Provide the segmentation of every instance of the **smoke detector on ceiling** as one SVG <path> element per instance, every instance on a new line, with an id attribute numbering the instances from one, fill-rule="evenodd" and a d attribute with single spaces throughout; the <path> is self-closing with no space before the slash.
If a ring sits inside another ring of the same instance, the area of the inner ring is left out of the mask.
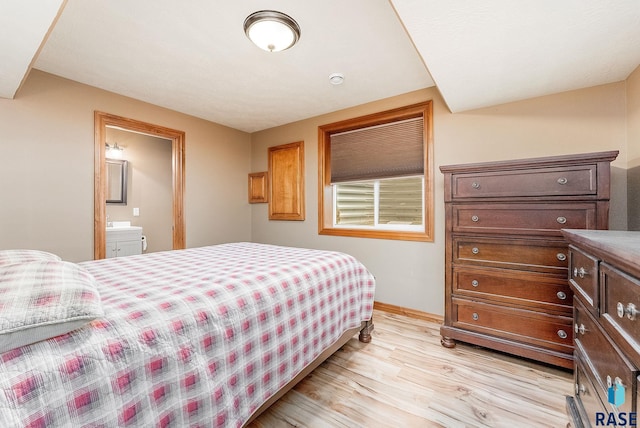
<path id="1" fill-rule="evenodd" d="M 329 80 L 331 84 L 335 85 L 339 85 L 343 83 L 344 81 L 344 75 L 341 73 L 333 73 L 329 75 Z"/>

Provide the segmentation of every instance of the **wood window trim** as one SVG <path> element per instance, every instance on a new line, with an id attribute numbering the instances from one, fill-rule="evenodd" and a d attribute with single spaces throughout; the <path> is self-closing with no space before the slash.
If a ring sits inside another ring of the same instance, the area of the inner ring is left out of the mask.
<path id="1" fill-rule="evenodd" d="M 325 235 L 400 240 L 434 242 L 434 207 L 433 188 L 434 182 L 433 173 L 433 101 L 425 102 L 320 126 L 318 132 L 318 234 Z M 333 226 L 333 195 L 330 181 L 331 173 L 331 155 L 330 138 L 332 134 L 413 118 L 422 116 L 424 121 L 424 151 L 425 155 L 424 176 L 425 187 L 424 192 L 424 220 L 425 228 L 424 232 L 413 232 L 351 229 L 342 227 L 338 228 Z"/>

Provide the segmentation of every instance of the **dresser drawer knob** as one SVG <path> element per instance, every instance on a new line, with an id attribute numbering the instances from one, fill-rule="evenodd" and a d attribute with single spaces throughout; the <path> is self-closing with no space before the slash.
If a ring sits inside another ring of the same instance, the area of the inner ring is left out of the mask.
<path id="1" fill-rule="evenodd" d="M 568 258 L 567 257 L 564 253 L 557 253 L 557 255 L 556 256 L 559 261 L 564 261 Z"/>
<path id="2" fill-rule="evenodd" d="M 629 302 L 625 308 L 624 304 L 622 302 L 618 302 L 616 306 L 616 311 L 619 318 L 623 318 L 626 316 L 629 320 L 634 321 L 638 314 L 638 310 L 635 304 Z"/>
<path id="3" fill-rule="evenodd" d="M 609 388 L 613 387 L 614 382 L 616 386 L 621 387 L 619 386 L 624 386 L 622 381 L 617 375 L 613 381 L 610 375 L 607 375 L 606 381 L 607 379 L 607 387 Z"/>
<path id="4" fill-rule="evenodd" d="M 479 248 L 475 247 L 473 247 L 471 251 L 474 255 L 480 254 L 479 253 Z"/>
<path id="5" fill-rule="evenodd" d="M 617 314 L 619 318 L 624 318 L 625 314 L 625 308 L 623 303 L 622 302 L 618 302 L 616 306 L 616 308 Z"/>
<path id="6" fill-rule="evenodd" d="M 567 222 L 567 218 L 563 216 L 558 216 L 560 217 L 557 217 L 556 221 L 560 224 L 565 224 Z"/>
<path id="7" fill-rule="evenodd" d="M 558 330 L 557 334 L 561 339 L 565 339 L 569 336 L 568 335 L 565 330 L 560 329 L 562 330 Z"/>
<path id="8" fill-rule="evenodd" d="M 574 325 L 574 330 L 576 334 L 580 333 L 580 334 L 584 335 L 586 331 L 584 324 L 580 324 L 580 326 L 579 327 L 577 323 L 575 324 Z"/>
<path id="9" fill-rule="evenodd" d="M 573 272 L 573 276 L 576 277 L 584 278 L 588 273 L 583 266 L 579 268 L 575 267 Z"/>
<path id="10" fill-rule="evenodd" d="M 629 302 L 625 310 L 626 315 L 628 319 L 633 321 L 635 320 L 638 313 L 638 311 L 635 304 Z"/>
<path id="11" fill-rule="evenodd" d="M 471 185 L 473 189 L 478 189 L 480 188 L 480 184 L 476 182 L 473 182 L 472 185 Z"/>
<path id="12" fill-rule="evenodd" d="M 568 180 L 566 177 L 560 177 L 562 178 L 558 178 L 557 181 L 558 184 L 563 185 L 567 184 Z"/>
<path id="13" fill-rule="evenodd" d="M 560 292 L 557 292 L 557 297 L 561 300 L 565 300 L 567 297 L 566 293 L 562 291 L 558 291 Z"/>
<path id="14" fill-rule="evenodd" d="M 475 313 L 475 311 L 472 315 L 472 319 L 475 321 L 476 321 L 480 318 L 479 317 L 478 313 Z"/>
<path id="15" fill-rule="evenodd" d="M 479 217 L 477 215 L 473 215 L 471 218 L 471 219 L 473 222 L 477 222 L 479 221 Z"/>
<path id="16" fill-rule="evenodd" d="M 477 280 L 473 280 L 472 283 L 471 283 L 473 287 L 478 287 L 479 285 L 479 281 Z"/>

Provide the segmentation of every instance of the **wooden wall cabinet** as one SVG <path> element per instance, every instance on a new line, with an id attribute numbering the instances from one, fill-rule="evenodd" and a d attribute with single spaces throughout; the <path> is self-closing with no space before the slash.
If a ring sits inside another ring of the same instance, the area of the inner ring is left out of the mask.
<path id="1" fill-rule="evenodd" d="M 297 142 L 268 148 L 269 204 L 269 220 L 305 220 L 304 175 L 304 142 Z"/>
<path id="2" fill-rule="evenodd" d="M 446 241 L 445 274 L 445 318 L 441 331 L 443 347 L 454 347 L 457 340 L 474 344 L 568 368 L 573 368 L 573 351 L 572 292 L 567 280 L 568 248 L 561 232 L 563 228 L 586 229 L 606 229 L 608 225 L 610 162 L 616 158 L 618 151 L 460 165 L 441 166 L 445 179 Z"/>
<path id="3" fill-rule="evenodd" d="M 248 203 L 264 203 L 268 202 L 268 172 L 259 172 L 257 173 L 250 173 L 248 176 Z"/>

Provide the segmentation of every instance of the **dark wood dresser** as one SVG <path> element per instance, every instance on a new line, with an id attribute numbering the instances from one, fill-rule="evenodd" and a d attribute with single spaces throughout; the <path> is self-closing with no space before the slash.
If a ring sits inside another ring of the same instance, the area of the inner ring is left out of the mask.
<path id="1" fill-rule="evenodd" d="M 628 423 L 633 418 L 640 423 L 640 415 L 630 415 L 638 411 L 640 396 L 638 392 L 640 369 L 640 232 L 562 230 L 569 243 L 569 277 L 574 296 L 575 371 L 575 396 L 567 398 L 567 408 L 574 427 L 605 426 L 637 426 Z M 615 418 L 616 423 L 612 424 L 610 418 Z"/>
<path id="2" fill-rule="evenodd" d="M 617 156 L 617 151 L 484 163 L 444 166 L 440 168 L 444 175 L 446 222 L 445 294 L 445 317 L 441 331 L 443 347 L 455 347 L 456 340 L 474 344 L 567 368 L 573 368 L 572 293 L 567 281 L 568 247 L 561 233 L 562 228 L 587 229 L 604 229 L 608 227 L 610 164 Z"/>

